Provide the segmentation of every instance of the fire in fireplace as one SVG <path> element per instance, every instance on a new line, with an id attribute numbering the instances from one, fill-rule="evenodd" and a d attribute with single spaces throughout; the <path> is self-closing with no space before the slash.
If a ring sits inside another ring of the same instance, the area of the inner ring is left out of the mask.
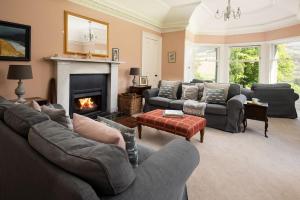
<path id="1" fill-rule="evenodd" d="M 72 117 L 74 113 L 85 115 L 89 117 L 94 118 L 105 113 L 107 108 L 106 101 L 107 103 L 107 76 L 100 74 L 83 74 L 81 75 L 71 75 L 70 84 L 70 116 Z"/>

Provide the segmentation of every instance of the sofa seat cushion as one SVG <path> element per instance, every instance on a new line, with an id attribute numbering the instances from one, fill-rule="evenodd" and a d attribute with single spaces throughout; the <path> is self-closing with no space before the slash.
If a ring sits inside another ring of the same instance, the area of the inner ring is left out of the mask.
<path id="1" fill-rule="evenodd" d="M 174 100 L 162 97 L 153 97 L 149 99 L 149 103 L 152 105 L 162 107 L 167 108 L 171 105 L 169 104 Z"/>
<path id="2" fill-rule="evenodd" d="M 69 172 L 81 178 L 91 185 L 99 196 L 114 195 L 121 193 L 127 189 L 135 179 L 136 175 L 128 160 L 125 150 L 115 145 L 105 144 L 101 143 L 81 137 L 67 128 L 53 121 L 49 120 L 33 126 L 29 133 L 28 140 L 30 145 L 38 152 L 51 162 Z"/>
<path id="3" fill-rule="evenodd" d="M 207 104 L 206 107 L 205 114 L 223 115 L 227 115 L 227 109 L 225 105 L 213 104 Z"/>
<path id="4" fill-rule="evenodd" d="M 49 120 L 49 117 L 45 114 L 35 110 L 26 105 L 22 104 L 19 104 L 19 105 L 9 108 L 4 112 L 4 122 L 12 129 L 22 136 L 26 138 L 27 138 L 29 131 L 29 130 L 32 126 L 41 122 Z"/>
<path id="5" fill-rule="evenodd" d="M 170 109 L 179 110 L 183 110 L 183 108 L 184 102 L 187 100 L 173 100 L 175 101 L 171 101 L 169 107 Z"/>

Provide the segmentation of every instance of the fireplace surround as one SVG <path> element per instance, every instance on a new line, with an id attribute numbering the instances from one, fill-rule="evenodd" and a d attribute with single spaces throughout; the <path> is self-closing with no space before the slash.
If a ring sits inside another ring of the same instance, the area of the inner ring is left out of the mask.
<path id="1" fill-rule="evenodd" d="M 105 112 L 112 113 L 117 111 L 118 81 L 118 67 L 122 62 L 111 61 L 107 60 L 93 59 L 65 58 L 67 57 L 49 57 L 45 59 L 55 62 L 55 70 L 57 85 L 57 103 L 62 105 L 66 110 L 68 114 L 72 114 L 69 108 L 73 106 L 73 102 L 70 102 L 70 96 L 73 95 L 75 99 L 84 98 L 84 96 L 89 96 L 88 93 L 91 93 L 89 98 L 93 101 L 93 97 L 95 102 L 99 108 L 99 103 L 101 109 L 100 113 Z M 70 85 L 73 75 L 98 75 L 100 74 L 106 76 L 106 94 L 104 94 L 104 90 L 95 90 L 98 88 L 91 88 L 84 93 L 80 95 L 80 88 L 73 94 L 72 93 Z M 106 101 L 106 106 L 101 104 Z M 98 97 L 96 97 L 96 93 L 98 93 Z"/>

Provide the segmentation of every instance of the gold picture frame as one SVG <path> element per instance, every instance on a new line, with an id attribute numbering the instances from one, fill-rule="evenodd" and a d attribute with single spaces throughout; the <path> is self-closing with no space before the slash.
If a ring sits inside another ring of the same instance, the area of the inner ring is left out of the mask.
<path id="1" fill-rule="evenodd" d="M 85 55 L 101 57 L 109 57 L 109 23 L 98 20 L 80 15 L 69 11 L 64 11 L 64 53 L 66 54 Z"/>

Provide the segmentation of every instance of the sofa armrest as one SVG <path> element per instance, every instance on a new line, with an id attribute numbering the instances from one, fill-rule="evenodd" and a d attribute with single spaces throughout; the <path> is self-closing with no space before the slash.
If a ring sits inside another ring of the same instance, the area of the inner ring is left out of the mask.
<path id="1" fill-rule="evenodd" d="M 178 139 L 173 141 L 157 152 L 154 153 L 139 166 L 136 170 L 136 174 L 137 176 L 135 181 L 125 192 L 113 197 L 101 197 L 101 199 L 108 200 L 121 200 L 125 199 L 138 200 L 144 199 L 151 200 L 176 200 L 184 194 L 186 181 L 197 166 L 199 162 L 199 154 L 196 148 L 191 143 L 180 139 Z"/>
<path id="2" fill-rule="evenodd" d="M 228 100 L 227 105 L 227 125 L 226 129 L 229 130 L 231 130 L 231 132 L 240 132 L 240 125 L 243 119 L 244 113 L 243 111 L 244 105 L 247 99 L 245 95 L 241 94 L 239 95 L 237 95 Z"/>
<path id="3" fill-rule="evenodd" d="M 159 92 L 159 88 L 151 88 L 153 89 L 148 89 L 143 92 L 143 95 L 146 101 L 149 99 L 149 98 L 158 96 Z"/>
<path id="4" fill-rule="evenodd" d="M 241 90 L 241 94 L 245 95 L 247 99 L 247 100 L 251 100 L 253 97 L 253 91 L 249 89 L 245 88 L 242 88 Z"/>
<path id="5" fill-rule="evenodd" d="M 294 99 L 296 102 L 299 98 L 299 94 L 295 93 L 294 94 Z"/>

